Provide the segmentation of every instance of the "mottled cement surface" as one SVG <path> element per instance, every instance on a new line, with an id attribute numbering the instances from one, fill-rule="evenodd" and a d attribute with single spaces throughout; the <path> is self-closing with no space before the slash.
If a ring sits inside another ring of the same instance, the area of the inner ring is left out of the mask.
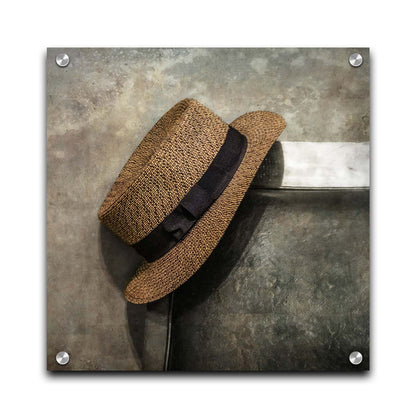
<path id="1" fill-rule="evenodd" d="M 142 259 L 98 223 L 96 212 L 118 173 L 136 146 L 161 115 L 183 97 L 196 98 L 228 122 L 248 111 L 261 109 L 279 112 L 287 120 L 287 128 L 281 139 L 288 141 L 367 141 L 369 137 L 369 58 L 367 49 L 358 49 L 364 56 L 363 67 L 355 69 L 348 65 L 348 56 L 354 49 L 65 49 L 72 60 L 67 68 L 58 68 L 53 59 L 62 49 L 48 49 L 47 59 L 47 202 L 48 322 L 48 368 L 52 370 L 124 370 L 161 369 L 164 360 L 167 301 L 148 306 L 127 305 L 120 292 Z M 58 366 L 53 359 L 60 349 L 71 353 L 71 363 L 65 367 Z M 267 182 L 267 172 L 273 172 L 273 154 L 256 185 Z M 273 185 L 279 179 L 274 172 Z"/>
<path id="2" fill-rule="evenodd" d="M 187 282 L 175 292 L 174 301 L 170 369 L 188 371 L 361 371 L 369 368 L 369 242 L 368 191 L 267 191 L 250 189 L 219 245 L 201 269 Z M 352 366 L 348 359 L 349 354 L 357 349 L 365 357 L 360 366 Z"/>

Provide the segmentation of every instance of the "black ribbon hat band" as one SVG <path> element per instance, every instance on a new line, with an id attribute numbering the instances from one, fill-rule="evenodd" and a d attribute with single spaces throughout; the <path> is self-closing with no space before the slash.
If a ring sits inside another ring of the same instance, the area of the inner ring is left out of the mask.
<path id="1" fill-rule="evenodd" d="M 143 239 L 132 246 L 149 262 L 157 260 L 173 248 L 179 241 L 183 239 L 202 215 L 206 212 L 216 199 L 220 196 L 231 180 L 239 166 L 245 154 L 247 146 L 247 142 L 246 137 L 230 126 L 225 141 L 211 164 L 201 178 L 190 190 L 171 213 L 152 231 Z"/>

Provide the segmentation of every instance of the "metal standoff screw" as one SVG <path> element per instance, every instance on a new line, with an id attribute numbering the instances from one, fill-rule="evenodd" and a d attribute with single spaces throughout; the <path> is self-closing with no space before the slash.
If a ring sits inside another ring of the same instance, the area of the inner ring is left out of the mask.
<path id="1" fill-rule="evenodd" d="M 363 62 L 363 58 L 361 54 L 357 53 L 352 53 L 349 58 L 349 62 L 352 67 L 359 67 L 361 66 Z"/>
<path id="2" fill-rule="evenodd" d="M 70 358 L 69 354 L 68 353 L 64 351 L 61 351 L 56 354 L 56 359 L 57 363 L 61 365 L 65 365 L 69 362 Z"/>
<path id="3" fill-rule="evenodd" d="M 362 362 L 363 358 L 363 357 L 361 353 L 357 351 L 353 351 L 349 356 L 349 358 L 350 362 L 354 365 L 358 365 Z"/>
<path id="4" fill-rule="evenodd" d="M 65 67 L 69 65 L 70 59 L 68 55 L 64 53 L 60 53 L 62 54 L 58 54 L 55 59 L 56 63 L 59 67 Z"/>

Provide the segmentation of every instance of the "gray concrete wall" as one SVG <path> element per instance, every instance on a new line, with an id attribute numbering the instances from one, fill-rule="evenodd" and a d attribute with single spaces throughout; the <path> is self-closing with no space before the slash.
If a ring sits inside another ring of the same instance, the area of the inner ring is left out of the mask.
<path id="1" fill-rule="evenodd" d="M 48 49 L 46 66 L 47 76 L 47 201 L 48 356 L 47 363 L 49 370 L 134 370 L 163 368 L 166 337 L 167 299 L 149 306 L 137 306 L 125 303 L 121 291 L 141 261 L 140 257 L 99 224 L 96 213 L 102 201 L 125 162 L 149 129 L 173 104 L 186 97 L 196 98 L 228 122 L 248 111 L 267 110 L 280 113 L 288 123 L 281 139 L 287 141 L 333 141 L 364 142 L 369 140 L 369 49 L 73 49 Z M 259 187 L 268 180 L 264 174 L 275 170 L 272 154 L 254 183 Z M 354 69 L 347 63 L 351 51 L 360 51 L 364 57 L 364 65 Z M 62 368 L 55 363 L 55 355 L 60 349 L 71 353 L 71 363 Z M 60 68 L 54 63 L 55 55 L 63 50 L 72 58 L 68 67 Z M 366 334 L 368 295 L 362 305 L 363 320 L 360 334 Z M 368 272 L 368 252 L 364 250 L 359 260 Z M 335 305 L 338 294 L 328 304 Z M 300 309 L 293 314 L 309 313 Z M 350 279 L 360 279 L 364 277 L 352 275 Z M 277 363 L 272 369 L 283 369 Z M 298 353 L 295 348 L 292 352 L 294 358 Z M 311 361 L 309 365 L 315 368 L 317 364 Z M 368 292 L 368 284 L 363 290 Z"/>

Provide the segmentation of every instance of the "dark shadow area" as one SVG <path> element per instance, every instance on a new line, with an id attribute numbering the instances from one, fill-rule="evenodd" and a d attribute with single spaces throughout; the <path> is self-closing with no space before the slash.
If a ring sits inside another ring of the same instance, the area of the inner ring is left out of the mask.
<path id="1" fill-rule="evenodd" d="M 182 327 L 179 323 L 183 314 L 187 314 L 211 296 L 228 277 L 243 253 L 265 210 L 265 205 L 256 205 L 256 193 L 248 191 L 241 203 L 234 217 L 218 245 L 204 264 L 190 279 L 175 291 L 174 302 L 172 308 L 172 329 L 170 343 L 170 349 L 167 356 L 169 371 L 180 371 L 184 369 L 183 361 L 187 358 L 181 353 L 190 345 L 184 345 L 188 342 L 183 338 L 181 330 L 177 337 L 175 328 Z"/>
<path id="2" fill-rule="evenodd" d="M 123 292 L 128 283 L 129 282 L 139 266 L 143 261 L 143 257 L 140 256 L 136 250 L 125 243 L 109 229 L 102 224 L 100 224 L 101 250 L 105 264 L 113 280 L 113 283 Z"/>
<path id="3" fill-rule="evenodd" d="M 283 152 L 282 145 L 280 141 L 276 141 L 272 146 L 256 174 L 256 175 L 251 185 L 251 189 L 266 188 L 279 188 L 282 183 L 284 172 L 284 157 Z"/>
<path id="4" fill-rule="evenodd" d="M 117 286 L 119 290 L 123 292 L 126 286 L 133 276 L 143 259 L 134 249 L 126 244 L 118 237 L 102 224 L 100 224 L 100 232 L 102 253 L 105 264 L 113 280 L 113 283 Z M 144 350 L 145 323 L 146 311 L 146 305 L 136 305 L 126 301 L 126 310 L 127 314 L 129 331 L 133 345 L 141 364 L 143 364 Z"/>
<path id="5" fill-rule="evenodd" d="M 242 201 L 234 217 L 222 238 L 217 246 L 203 265 L 191 278 L 175 291 L 175 300 L 174 305 L 173 320 L 177 319 L 184 311 L 188 311 L 208 298 L 227 278 L 230 272 L 234 267 L 242 254 L 264 212 L 265 206 L 263 205 L 253 209 L 256 205 L 256 195 L 248 192 Z"/>
<path id="6" fill-rule="evenodd" d="M 144 366 L 145 354 L 144 355 L 145 333 L 146 305 L 138 305 L 127 302 L 127 314 L 129 331 L 132 343 L 142 366 Z"/>

